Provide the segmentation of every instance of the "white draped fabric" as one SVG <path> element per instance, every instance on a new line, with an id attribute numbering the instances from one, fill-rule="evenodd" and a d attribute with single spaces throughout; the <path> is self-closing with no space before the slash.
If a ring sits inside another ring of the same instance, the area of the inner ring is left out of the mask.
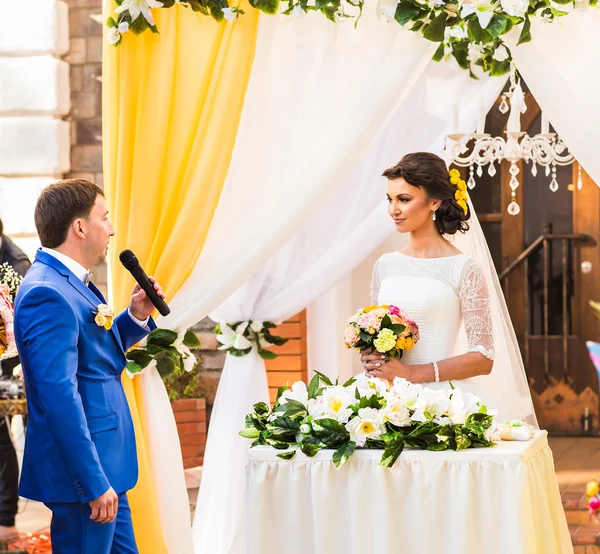
<path id="1" fill-rule="evenodd" d="M 517 46 L 518 32 L 511 33 L 509 39 L 513 56 L 519 71 L 550 122 L 584 168 L 596 183 L 600 183 L 600 157 L 596 154 L 600 135 L 600 112 L 597 105 L 598 91 L 600 87 L 600 11 L 588 8 L 576 8 L 573 12 L 550 25 L 537 18 L 533 19 L 531 31 L 534 41 Z"/>
<path id="2" fill-rule="evenodd" d="M 356 162 L 351 177 L 347 178 L 338 192 L 299 230 L 291 241 L 240 289 L 210 315 L 212 319 L 219 322 L 254 321 L 279 321 L 289 318 L 315 299 L 351 270 L 390 233 L 390 225 L 384 202 L 384 184 L 376 178 L 386 166 L 395 162 L 406 152 L 420 148 L 433 149 L 446 132 L 447 123 L 438 111 L 441 103 L 448 112 L 457 98 L 479 107 L 481 90 L 487 94 L 486 102 L 492 104 L 505 80 L 493 78 L 482 88 L 461 73 L 454 88 L 440 86 L 455 73 L 452 68 L 437 65 L 433 62 L 398 109 L 384 132 L 362 160 Z M 194 521 L 194 542 L 197 553 L 217 552 L 242 554 L 246 552 L 244 464 L 249 443 L 236 434 L 244 425 L 244 417 L 255 402 L 269 400 L 265 367 L 261 359 L 255 354 L 244 358 L 227 357 L 212 414 L 201 485 Z M 465 113 L 464 124 L 469 130 L 475 127 L 478 109 Z"/>
<path id="3" fill-rule="evenodd" d="M 340 471 L 331 462 L 332 450 L 319 452 L 314 458 L 307 458 L 299 451 L 291 462 L 276 458 L 276 450 L 266 447 L 252 448 L 247 468 L 249 554 L 321 554 L 325 552 L 395 554 L 399 552 L 453 554 L 567 554 L 573 551 L 545 432 L 540 432 L 529 442 L 504 442 L 493 448 L 472 449 L 456 452 L 405 451 L 391 469 L 379 466 L 381 451 L 357 450 Z"/>
<path id="4" fill-rule="evenodd" d="M 390 233 L 384 206 L 379 201 L 378 174 L 408 151 L 429 150 L 440 153 L 444 134 L 457 129 L 451 124 L 455 101 L 460 103 L 460 131 L 474 130 L 480 105 L 490 106 L 504 84 L 502 78 L 470 82 L 464 74 L 443 65 L 430 64 L 425 75 L 417 81 L 436 46 L 417 35 L 377 20 L 368 8 L 356 29 L 346 24 L 335 26 L 314 14 L 297 21 L 261 15 L 256 56 L 228 178 L 203 252 L 189 279 L 171 302 L 172 315 L 158 323 L 173 328 L 188 327 L 202 318 L 252 277 L 214 315 L 229 321 L 248 318 L 282 320 L 299 311 L 351 269 Z M 226 491 L 240 491 L 234 482 L 224 489 L 218 453 L 227 450 L 232 456 L 226 463 L 237 463 L 236 484 L 240 484 L 240 458 L 234 458 L 243 444 L 234 437 L 252 401 L 267 398 L 264 365 L 255 355 L 227 362 L 214 409 L 195 527 L 196 543 L 210 524 L 214 542 L 196 548 L 196 553 L 227 554 L 234 551 L 234 538 L 241 512 L 234 513 L 238 498 L 228 497 Z M 569 62 L 552 67 L 551 56 L 540 56 L 536 50 L 520 46 L 515 55 L 530 88 L 557 129 L 591 175 L 600 182 L 594 163 L 591 119 L 598 116 L 592 108 L 582 117 L 577 110 L 592 101 L 588 81 L 599 77 L 591 69 L 599 49 L 584 50 L 576 40 L 563 46 L 570 53 Z M 143 375 L 149 449 L 165 538 L 171 552 L 190 554 L 191 544 L 179 445 L 168 399 L 157 372 Z M 548 87 L 534 78 L 537 64 L 555 72 L 556 78 Z M 587 142 L 568 136 L 570 127 L 584 125 Z M 572 109 L 570 119 L 551 113 L 551 105 Z M 576 77 L 557 77 L 573 67 L 581 68 Z M 547 37 L 534 23 L 534 37 Z M 553 24 L 550 28 L 560 34 L 561 27 Z M 586 33 L 588 45 L 595 39 Z M 573 86 L 566 101 L 568 84 Z M 277 258 L 264 265 L 277 252 Z"/>
<path id="5" fill-rule="evenodd" d="M 165 320 L 166 324 L 190 325 L 226 299 L 286 243 L 343 182 L 356 163 L 374 141 L 429 62 L 436 45 L 409 31 L 379 19 L 372 8 L 365 11 L 356 30 L 351 22 L 333 25 L 320 14 L 311 13 L 300 19 L 291 21 L 285 16 L 261 16 L 254 62 L 228 176 L 202 254 L 189 279 L 171 301 L 173 317 Z"/>

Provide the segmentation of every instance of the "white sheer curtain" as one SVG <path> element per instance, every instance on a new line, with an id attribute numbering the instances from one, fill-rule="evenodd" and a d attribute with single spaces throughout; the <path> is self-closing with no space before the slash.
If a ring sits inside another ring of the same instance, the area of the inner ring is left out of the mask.
<path id="1" fill-rule="evenodd" d="M 403 102 L 382 134 L 363 159 L 356 162 L 351 177 L 344 179 L 338 192 L 301 227 L 293 238 L 257 273 L 210 315 L 215 321 L 230 322 L 252 319 L 258 321 L 281 321 L 298 312 L 329 288 L 355 266 L 389 234 L 390 228 L 384 200 L 384 185 L 378 176 L 385 167 L 395 162 L 406 152 L 420 148 L 432 148 L 440 144 L 449 122 L 443 119 L 458 99 L 464 106 L 463 128 L 470 131 L 475 127 L 482 94 L 488 104 L 493 103 L 504 83 L 503 79 L 492 79 L 481 86 L 451 67 L 432 64 Z M 244 424 L 244 417 L 255 402 L 269 399 L 264 363 L 256 354 L 243 358 L 227 357 L 212 414 L 200 492 L 194 522 L 194 540 L 196 553 L 223 552 L 245 553 L 245 482 L 244 471 L 248 442 L 236 434 Z"/>
<path id="2" fill-rule="evenodd" d="M 536 17 L 532 22 L 532 42 L 516 46 L 518 31 L 510 34 L 509 39 L 512 53 L 518 69 L 550 122 L 584 168 L 596 182 L 600 184 L 600 157 L 597 153 L 600 136 L 600 111 L 598 107 L 598 92 L 600 88 L 600 11 L 589 8 L 577 8 L 554 24 L 547 24 Z"/>
<path id="3" fill-rule="evenodd" d="M 222 302 L 266 262 L 329 197 L 351 171 L 354 164 L 371 145 L 430 60 L 436 45 L 409 31 L 378 19 L 372 6 L 365 10 L 356 30 L 351 22 L 333 25 L 319 14 L 311 13 L 295 21 L 286 17 L 260 16 L 255 58 L 228 176 L 204 249 L 191 277 L 170 303 L 174 316 L 164 323 L 192 324 Z"/>

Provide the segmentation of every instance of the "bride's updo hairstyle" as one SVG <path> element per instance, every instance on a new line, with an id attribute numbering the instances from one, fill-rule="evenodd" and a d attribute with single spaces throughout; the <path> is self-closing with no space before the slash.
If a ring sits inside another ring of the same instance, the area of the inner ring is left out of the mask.
<path id="1" fill-rule="evenodd" d="M 435 224 L 441 234 L 453 235 L 459 231 L 463 233 L 469 230 L 468 221 L 470 217 L 470 210 L 467 206 L 466 213 L 455 198 L 457 186 L 451 183 L 449 172 L 444 161 L 437 155 L 427 152 L 414 152 L 406 155 L 394 166 L 384 171 L 382 175 L 389 180 L 402 178 L 411 185 L 424 190 L 428 197 L 434 199 L 443 201 L 435 213 L 436 217 Z"/>

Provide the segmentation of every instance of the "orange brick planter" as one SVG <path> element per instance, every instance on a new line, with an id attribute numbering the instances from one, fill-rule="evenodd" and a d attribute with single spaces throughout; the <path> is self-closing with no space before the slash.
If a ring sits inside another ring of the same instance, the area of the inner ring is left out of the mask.
<path id="1" fill-rule="evenodd" d="M 206 442 L 206 435 L 207 431 L 206 420 L 206 403 L 205 399 L 181 399 L 172 402 L 172 406 L 176 422 L 181 445 L 184 467 L 185 469 L 202 465 Z"/>

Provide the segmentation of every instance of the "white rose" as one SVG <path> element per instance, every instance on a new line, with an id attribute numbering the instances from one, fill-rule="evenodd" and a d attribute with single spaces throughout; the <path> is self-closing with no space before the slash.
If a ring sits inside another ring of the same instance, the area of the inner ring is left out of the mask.
<path id="1" fill-rule="evenodd" d="M 303 434 L 310 434 L 311 429 L 309 425 L 307 424 L 302 424 L 300 427 L 300 432 Z"/>
<path id="2" fill-rule="evenodd" d="M 503 11 L 512 16 L 517 17 L 524 17 L 529 7 L 529 0 L 501 0 L 501 4 Z"/>
<path id="3" fill-rule="evenodd" d="M 282 393 L 281 397 L 279 399 L 279 404 L 285 404 L 290 400 L 294 400 L 300 402 L 306 407 L 308 406 L 308 393 L 307 388 L 305 383 L 300 381 L 293 384 L 291 388 Z"/>
<path id="4" fill-rule="evenodd" d="M 129 31 L 129 24 L 127 21 L 123 21 L 118 25 L 118 29 L 119 33 L 124 34 Z"/>
<path id="5" fill-rule="evenodd" d="M 380 411 L 381 420 L 385 422 L 389 422 L 399 427 L 405 427 L 411 425 L 411 413 L 403 400 L 393 395 L 388 395 L 387 405 Z"/>
<path id="6" fill-rule="evenodd" d="M 500 62 L 505 61 L 509 58 L 509 54 L 507 49 L 502 43 L 495 51 L 493 55 L 493 59 Z"/>
<path id="7" fill-rule="evenodd" d="M 264 326 L 263 322 L 253 322 L 250 326 L 252 330 L 256 333 L 260 333 L 263 330 Z"/>
<path id="8" fill-rule="evenodd" d="M 375 409 L 371 408 L 361 408 L 357 416 L 345 425 L 350 434 L 351 438 L 359 447 L 364 446 L 368 438 L 376 439 L 385 433 L 385 427 L 380 418 L 379 412 Z"/>
<path id="9" fill-rule="evenodd" d="M 117 44 L 120 40 L 121 39 L 121 35 L 117 27 L 110 27 L 107 33 L 107 39 L 110 44 L 113 45 Z"/>

